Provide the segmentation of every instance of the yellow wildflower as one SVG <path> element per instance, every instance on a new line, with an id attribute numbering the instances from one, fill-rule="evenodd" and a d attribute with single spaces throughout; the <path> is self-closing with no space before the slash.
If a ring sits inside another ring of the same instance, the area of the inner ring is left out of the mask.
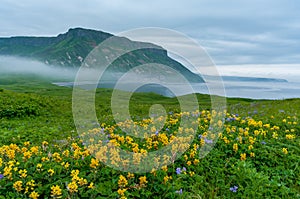
<path id="1" fill-rule="evenodd" d="M 185 163 L 189 166 L 192 164 L 191 161 L 187 161 L 189 162 Z"/>
<path id="2" fill-rule="evenodd" d="M 61 198 L 62 192 L 61 188 L 57 185 L 54 186 L 54 184 L 51 188 L 51 197 L 56 198 Z"/>
<path id="3" fill-rule="evenodd" d="M 284 154 L 288 154 L 288 152 L 287 148 L 282 148 L 282 151 Z"/>
<path id="4" fill-rule="evenodd" d="M 139 181 L 140 185 L 144 185 L 148 183 L 147 178 L 146 180 L 146 176 L 143 176 L 139 178 Z"/>
<path id="5" fill-rule="evenodd" d="M 92 181 L 88 187 L 89 189 L 93 189 L 94 187 L 94 183 Z"/>
<path id="6" fill-rule="evenodd" d="M 121 196 L 124 196 L 127 189 L 118 189 L 117 193 Z"/>
<path id="7" fill-rule="evenodd" d="M 19 172 L 21 178 L 25 178 L 27 175 L 27 170 L 25 169 L 21 170 Z"/>
<path id="8" fill-rule="evenodd" d="M 76 182 L 72 181 L 74 182 L 69 183 L 67 187 L 68 191 L 71 193 L 78 192 L 78 184 L 77 186 Z"/>
<path id="9" fill-rule="evenodd" d="M 28 196 L 33 199 L 38 199 L 39 195 L 37 192 L 33 191 L 34 192 L 30 192 L 32 193 Z"/>
<path id="10" fill-rule="evenodd" d="M 49 169 L 48 172 L 51 177 L 54 173 L 55 173 L 53 169 Z"/>
<path id="11" fill-rule="evenodd" d="M 118 185 L 121 187 L 125 187 L 128 183 L 127 179 L 122 175 L 121 174 L 118 181 Z"/>
<path id="12" fill-rule="evenodd" d="M 92 158 L 91 160 L 90 167 L 94 169 L 96 169 L 97 166 L 99 166 L 99 161 L 96 159 Z"/>
<path id="13" fill-rule="evenodd" d="M 23 190 L 22 185 L 22 181 L 16 181 L 13 185 L 14 189 L 19 192 Z"/>
<path id="14" fill-rule="evenodd" d="M 246 160 L 246 153 L 242 153 L 241 155 L 240 153 L 240 158 L 242 161 Z"/>
<path id="15" fill-rule="evenodd" d="M 236 142 L 234 145 L 233 143 L 233 148 L 234 152 L 237 152 L 238 150 L 238 144 Z"/>

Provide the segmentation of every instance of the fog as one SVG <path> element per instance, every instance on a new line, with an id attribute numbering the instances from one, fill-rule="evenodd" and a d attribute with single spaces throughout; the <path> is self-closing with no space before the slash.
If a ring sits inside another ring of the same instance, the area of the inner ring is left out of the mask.
<path id="1" fill-rule="evenodd" d="M 286 79 L 287 81 L 292 82 L 300 82 L 300 64 L 250 64 L 248 65 L 227 65 L 219 66 L 217 67 L 220 74 L 220 75 L 225 76 L 236 76 L 253 77 L 274 78 Z"/>
<path id="2" fill-rule="evenodd" d="M 0 78 L 2 76 L 1 75 L 12 74 L 18 74 L 26 75 L 24 74 L 33 75 L 37 75 L 44 78 L 59 80 L 67 80 L 71 81 L 73 80 L 75 76 L 77 71 L 76 69 L 64 68 L 56 66 L 53 66 L 47 65 L 41 62 L 29 59 L 17 57 L 5 56 L 0 56 Z"/>

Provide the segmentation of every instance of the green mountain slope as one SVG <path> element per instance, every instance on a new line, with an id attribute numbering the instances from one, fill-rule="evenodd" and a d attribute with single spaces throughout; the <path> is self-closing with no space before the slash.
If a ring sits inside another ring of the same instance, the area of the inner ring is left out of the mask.
<path id="1" fill-rule="evenodd" d="M 18 56 L 35 59 L 50 65 L 55 65 L 59 66 L 72 67 L 76 68 L 81 66 L 87 55 L 98 45 L 103 41 L 113 35 L 105 32 L 80 28 L 74 28 L 63 34 L 60 34 L 56 37 L 20 37 L 0 38 L 0 55 Z M 113 71 L 121 72 L 125 72 L 139 65 L 149 63 L 156 63 L 166 65 L 174 69 L 179 72 L 191 82 L 203 82 L 203 79 L 198 75 L 193 73 L 183 66 L 183 65 L 169 57 L 166 50 L 153 44 L 141 42 L 135 42 L 123 37 L 117 37 L 117 45 L 111 47 L 107 49 L 109 53 L 113 53 L 118 50 L 126 49 L 128 46 L 132 46 L 144 48 L 144 49 L 137 50 L 126 54 L 117 59 L 112 65 Z M 159 74 L 162 71 L 158 71 Z"/>

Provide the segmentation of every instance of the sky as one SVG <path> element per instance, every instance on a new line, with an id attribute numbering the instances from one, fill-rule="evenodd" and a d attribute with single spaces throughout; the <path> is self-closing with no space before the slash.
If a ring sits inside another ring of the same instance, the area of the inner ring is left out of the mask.
<path id="1" fill-rule="evenodd" d="M 85 1 L 79 0 L 1 0 L 0 13 L 0 37 L 16 36 L 20 35 L 51 36 L 66 32 L 71 27 L 82 27 L 100 30 L 116 34 L 133 28 L 154 27 L 169 28 L 183 33 L 199 42 L 207 51 L 217 65 L 261 66 L 268 65 L 274 65 L 283 68 L 289 65 L 300 65 L 300 1 L 296 0 L 188 0 L 153 0 L 149 1 L 143 0 L 89 0 Z"/>

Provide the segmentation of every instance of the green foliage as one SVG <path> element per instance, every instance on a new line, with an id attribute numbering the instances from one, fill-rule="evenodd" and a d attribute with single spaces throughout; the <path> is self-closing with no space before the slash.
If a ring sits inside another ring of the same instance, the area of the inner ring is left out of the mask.
<path id="1" fill-rule="evenodd" d="M 0 154 L 3 162 L 0 168 L 0 174 L 4 174 L 4 169 L 8 162 L 7 149 L 15 147 L 11 143 L 16 143 L 21 150 L 17 150 L 14 159 L 19 162 L 18 169 L 27 169 L 27 176 L 24 180 L 17 171 L 13 173 L 13 181 L 6 177 L 0 180 L 0 198 L 21 198 L 28 197 L 30 193 L 19 193 L 13 187 L 13 183 L 20 179 L 24 184 L 33 178 L 38 186 L 34 190 L 38 192 L 41 198 L 50 198 L 51 186 L 56 185 L 62 187 L 62 196 L 73 198 L 117 198 L 121 196 L 116 192 L 120 189 L 118 182 L 120 174 L 126 176 L 128 184 L 125 194 L 126 198 L 300 198 L 300 170 L 299 163 L 300 146 L 299 133 L 300 99 L 282 100 L 269 100 L 227 99 L 229 113 L 226 117 L 225 129 L 212 151 L 197 164 L 188 165 L 185 157 L 181 156 L 175 163 L 170 165 L 166 171 L 158 169 L 155 176 L 150 173 L 137 175 L 133 178 L 129 179 L 126 174 L 112 169 L 101 163 L 94 169 L 90 167 L 92 155 L 83 155 L 85 149 L 80 140 L 76 139 L 77 135 L 72 116 L 72 89 L 50 85 L 49 81 L 30 78 L 30 81 L 23 79 L 8 81 L 2 77 L 0 84 L 3 89 L 0 93 L 0 148 Z M 136 122 L 148 117 L 150 107 L 154 104 L 162 104 L 167 112 L 180 113 L 178 100 L 174 98 L 168 98 L 150 93 L 134 93 L 130 102 L 130 112 Z M 99 120 L 109 126 L 116 125 L 111 114 L 110 105 L 111 89 L 98 89 L 96 93 L 96 108 Z M 69 194 L 66 183 L 72 182 L 71 171 L 76 169 L 80 170 L 79 177 L 88 180 L 88 185 L 79 186 L 77 194 Z M 198 95 L 200 110 L 210 110 L 210 99 L 208 95 Z M 38 146 L 41 153 L 33 154 L 28 160 L 24 159 L 24 147 L 32 153 L 32 146 Z M 203 134 L 208 130 L 204 119 L 209 117 L 204 114 L 200 120 L 200 128 L 198 134 Z M 81 154 L 80 158 L 74 158 L 74 141 L 80 148 Z M 140 176 L 147 176 L 147 186 L 143 187 L 138 186 Z M 178 175 L 175 170 L 179 167 L 187 167 L 187 173 Z M 63 159 L 59 163 L 51 156 L 57 151 Z M 249 136 L 254 138 L 253 149 L 249 149 Z M 37 172 L 37 163 L 43 163 L 43 171 Z M 185 153 L 192 162 L 195 158 L 190 158 L 192 147 Z M 62 154 L 64 150 L 69 150 L 71 154 L 68 158 Z M 142 140 L 135 139 L 135 142 L 139 144 L 140 148 L 144 148 Z M 165 176 L 173 176 L 167 183 L 163 182 Z M 41 142 L 45 140 L 50 143 L 45 149 Z M 56 172 L 53 176 L 49 175 L 48 169 L 52 169 Z M 169 129 L 171 134 L 176 131 L 176 125 Z M 238 144 L 238 150 L 234 152 L 232 144 Z M 50 161 L 42 162 L 42 157 L 50 157 Z M 70 165 L 68 169 L 64 168 L 63 162 L 68 162 Z M 91 182 L 95 183 L 93 190 L 87 187 Z M 238 187 L 235 193 L 230 190 L 234 185 Z M 192 143 L 200 145 L 199 139 L 195 139 Z M 115 134 L 125 135 L 116 128 Z M 246 154 L 246 159 L 241 161 L 241 154 Z M 128 150 L 133 150 L 129 146 L 123 146 Z M 237 141 L 240 135 L 242 138 L 242 142 Z M 25 141 L 30 141 L 30 145 L 26 145 Z M 283 148 L 288 149 L 286 154 Z M 252 152 L 255 156 L 249 157 Z M 194 172 L 193 176 L 188 172 Z M 162 132 L 167 134 L 166 129 Z M 182 189 L 182 193 L 178 192 Z"/>

